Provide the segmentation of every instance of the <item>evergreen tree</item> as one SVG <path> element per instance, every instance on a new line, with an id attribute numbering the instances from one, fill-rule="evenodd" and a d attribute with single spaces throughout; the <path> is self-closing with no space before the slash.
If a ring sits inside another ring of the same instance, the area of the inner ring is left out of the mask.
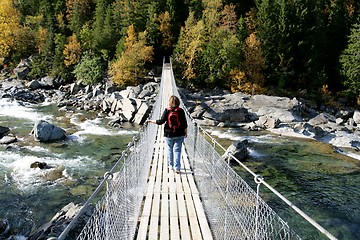
<path id="1" fill-rule="evenodd" d="M 357 104 L 360 105 L 360 70 L 359 66 L 360 62 L 360 24 L 358 23 L 352 27 L 350 36 L 349 37 L 348 44 L 346 48 L 341 55 L 340 60 L 342 67 L 342 73 L 345 77 L 344 84 L 348 89 L 349 92 L 354 95 L 357 99 Z"/>
<path id="2" fill-rule="evenodd" d="M 326 68 L 326 72 L 329 77 L 327 83 L 332 90 L 338 90 L 342 89 L 342 86 L 338 70 L 339 68 L 339 57 L 341 53 L 346 47 L 347 37 L 350 33 L 350 27 L 352 19 L 353 11 L 353 7 L 351 1 L 347 0 L 337 0 L 329 2 L 325 7 L 326 11 L 327 24 L 325 32 L 326 36 L 326 41 L 324 45 L 325 50 L 324 51 L 326 55 L 324 64 Z"/>
<path id="3" fill-rule="evenodd" d="M 78 33 L 79 33 L 83 25 L 88 21 L 92 19 L 93 9 L 94 9 L 93 2 L 92 0 L 66 0 L 66 6 L 67 10 L 66 12 L 66 16 L 69 22 L 69 27 L 73 32 Z"/>
<path id="4" fill-rule="evenodd" d="M 93 39 L 93 45 L 92 50 L 95 52 L 102 52 L 105 59 L 109 59 L 109 54 L 114 52 L 115 48 L 114 35 L 115 32 L 112 17 L 113 10 L 111 4 L 108 0 L 97 0 L 96 4 L 94 24 Z"/>
<path id="5" fill-rule="evenodd" d="M 323 61 L 324 57 L 324 49 L 323 47 L 325 38 L 324 31 L 324 24 L 323 9 L 320 1 L 303 0 L 299 1 L 291 0 L 262 0 L 258 2 L 258 18 L 257 31 L 261 46 L 262 51 L 266 60 L 268 77 L 273 85 L 283 88 L 289 88 L 294 87 L 294 90 L 301 88 L 318 89 L 325 81 Z"/>
<path id="6" fill-rule="evenodd" d="M 158 11 L 159 5 L 157 2 L 153 2 L 150 6 L 149 4 L 148 13 L 148 18 L 146 24 L 146 28 L 148 39 L 147 37 L 149 45 L 153 46 L 154 48 L 154 52 L 156 56 L 159 56 L 164 55 L 160 53 L 161 49 L 160 47 L 161 43 L 160 38 L 161 37 L 160 30 L 159 20 Z"/>

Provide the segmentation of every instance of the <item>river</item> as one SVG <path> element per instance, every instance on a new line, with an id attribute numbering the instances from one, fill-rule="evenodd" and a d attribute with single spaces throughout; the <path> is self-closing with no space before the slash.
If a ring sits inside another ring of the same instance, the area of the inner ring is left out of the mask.
<path id="1" fill-rule="evenodd" d="M 70 202 L 83 204 L 96 187 L 104 173 L 110 169 L 137 131 L 136 127 L 120 128 L 113 128 L 107 125 L 109 119 L 97 116 L 96 114 L 76 111 L 72 112 L 59 112 L 56 106 L 51 104 L 31 105 L 25 105 L 5 99 L 0 99 L 0 126 L 10 127 L 10 133 L 18 137 L 18 141 L 11 149 L 4 145 L 0 145 L 0 219 L 7 219 L 10 223 L 12 233 L 25 236 L 50 220 L 59 210 Z M 30 133 L 35 122 L 40 119 L 46 120 L 65 129 L 68 136 L 66 140 L 58 143 L 41 143 L 34 140 Z M 31 163 L 36 162 L 45 162 L 52 168 L 46 170 L 34 169 L 30 168 Z M 61 176 L 51 173 L 59 167 Z"/>
<path id="2" fill-rule="evenodd" d="M 125 128 L 114 128 L 107 125 L 108 118 L 99 116 L 95 113 L 89 113 L 78 111 L 59 112 L 57 107 L 49 103 L 37 105 L 25 105 L 0 98 L 0 126 L 8 126 L 19 141 L 11 148 L 0 144 L 0 219 L 9 219 L 12 233 L 25 236 L 51 219 L 57 211 L 70 202 L 82 204 L 97 186 L 103 175 L 111 167 L 137 131 L 136 127 L 131 125 Z M 283 137 L 265 132 L 246 132 L 235 129 L 209 129 L 214 136 L 227 147 L 234 140 L 247 138 L 249 142 L 250 158 L 245 162 L 252 170 L 264 176 L 265 180 L 339 239 L 360 239 L 360 211 L 357 205 L 360 201 L 360 161 L 356 152 L 346 152 L 353 157 L 338 153 L 330 145 L 309 140 Z M 260 188 L 262 196 L 274 210 L 301 235 L 310 240 L 312 226 L 305 225 L 300 218 L 264 189 Z M 54 143 L 41 143 L 34 140 L 30 133 L 35 121 L 44 119 L 66 130 L 68 137 L 65 141 Z M 45 162 L 53 168 L 47 170 L 31 169 L 30 164 L 37 161 Z M 233 165 L 234 169 L 254 187 L 253 180 L 239 166 Z M 61 176 L 55 179 L 49 178 L 46 172 L 57 168 L 61 168 Z"/>
<path id="3" fill-rule="evenodd" d="M 254 172 L 263 176 L 265 181 L 278 191 L 337 238 L 347 240 L 354 239 L 360 239 L 360 209 L 358 205 L 360 201 L 360 153 L 346 149 L 339 149 L 327 144 L 307 139 L 285 137 L 269 133 L 244 131 L 237 129 L 230 129 L 226 131 L 217 129 L 209 129 L 213 136 L 224 146 L 230 145 L 231 141 L 247 139 L 250 156 L 244 163 Z M 304 239 L 328 239 L 317 232 L 314 227 L 309 224 L 273 194 L 270 194 L 263 185 L 260 189 L 262 197 L 275 211 L 284 220 Z M 248 174 L 239 166 L 234 164 L 233 168 L 255 189 L 256 187 L 252 175 Z"/>

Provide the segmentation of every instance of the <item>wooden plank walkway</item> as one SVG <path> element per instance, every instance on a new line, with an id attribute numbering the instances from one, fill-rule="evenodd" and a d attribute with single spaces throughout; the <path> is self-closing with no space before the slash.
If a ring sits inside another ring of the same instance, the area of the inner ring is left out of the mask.
<path id="1" fill-rule="evenodd" d="M 148 187 L 143 204 L 142 213 L 139 220 L 137 239 L 169 239 L 173 240 L 180 239 L 191 239 L 195 240 L 204 239 L 209 240 L 213 239 L 196 186 L 186 152 L 183 145 L 181 170 L 179 175 L 167 167 L 167 161 L 166 146 L 164 140 L 162 127 L 160 126 L 158 130 L 154 153 L 148 180 Z"/>

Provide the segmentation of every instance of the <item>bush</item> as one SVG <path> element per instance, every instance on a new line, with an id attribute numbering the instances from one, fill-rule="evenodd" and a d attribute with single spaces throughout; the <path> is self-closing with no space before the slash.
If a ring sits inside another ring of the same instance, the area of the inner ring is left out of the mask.
<path id="1" fill-rule="evenodd" d="M 103 62 L 101 58 L 93 55 L 89 53 L 86 53 L 82 58 L 78 64 L 76 66 L 73 72 L 78 80 L 81 80 L 83 83 L 88 85 L 97 83 L 101 81 L 103 79 L 105 71 L 105 67 Z"/>

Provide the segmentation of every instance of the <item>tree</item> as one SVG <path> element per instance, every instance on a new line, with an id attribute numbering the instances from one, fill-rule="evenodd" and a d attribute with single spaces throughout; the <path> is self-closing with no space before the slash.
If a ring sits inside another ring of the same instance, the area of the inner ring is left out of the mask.
<path id="1" fill-rule="evenodd" d="M 258 2 L 257 25 L 256 31 L 258 39 L 260 40 L 261 48 L 266 61 L 268 77 L 273 85 L 282 88 L 289 88 L 294 87 L 294 90 L 301 88 L 307 88 L 318 89 L 324 82 L 324 45 L 325 39 L 324 18 L 322 5 L 322 1 L 303 0 L 299 1 L 291 0 L 263 0 Z"/>
<path id="2" fill-rule="evenodd" d="M 360 105 L 360 69 L 359 65 L 360 61 L 360 40 L 359 42 L 360 34 L 360 24 L 358 23 L 352 27 L 351 33 L 349 37 L 348 44 L 346 48 L 340 56 L 340 60 L 342 67 L 341 73 L 345 76 L 344 84 L 348 89 L 350 93 L 357 97 L 358 105 Z"/>
<path id="3" fill-rule="evenodd" d="M 18 46 L 18 42 L 20 39 L 20 34 L 23 29 L 20 24 L 20 15 L 18 11 L 13 7 L 13 0 L 3 0 L 0 6 L 0 64 L 2 59 L 10 56 L 11 52 L 15 50 Z"/>
<path id="4" fill-rule="evenodd" d="M 198 78 L 201 71 L 201 58 L 202 52 L 205 46 L 205 25 L 202 19 L 197 22 L 192 12 L 190 12 L 189 16 L 185 23 L 185 26 L 181 28 L 180 35 L 178 42 L 175 49 L 174 56 L 174 60 L 178 66 L 181 70 L 181 74 L 185 80 L 185 84 L 190 85 L 198 85 L 203 79 Z"/>
<path id="5" fill-rule="evenodd" d="M 170 51 L 172 47 L 173 40 L 173 36 L 171 30 L 172 28 L 170 16 L 169 11 L 168 13 L 167 11 L 161 14 L 160 14 L 159 18 L 160 26 L 159 25 L 160 32 L 162 36 L 162 46 L 165 50 Z"/>
<path id="6" fill-rule="evenodd" d="M 138 78 L 143 77 L 145 73 L 145 68 L 144 70 L 145 63 L 152 61 L 153 53 L 153 47 L 146 44 L 146 31 L 138 34 L 136 33 L 133 25 L 128 26 L 127 36 L 124 45 L 124 50 L 121 54 L 121 56 L 110 65 L 109 72 L 111 76 L 114 83 L 122 87 L 138 84 Z"/>
<path id="7" fill-rule="evenodd" d="M 67 42 L 69 42 L 65 45 L 64 52 L 63 52 L 65 56 L 64 62 L 66 66 L 70 66 L 75 64 L 78 63 L 81 57 L 81 55 L 82 51 L 80 42 L 78 42 L 75 32 L 72 36 L 68 37 Z"/>
<path id="8" fill-rule="evenodd" d="M 98 0 L 96 4 L 94 24 L 93 39 L 93 45 L 92 49 L 96 52 L 103 52 L 103 55 L 106 51 L 105 58 L 108 58 L 109 52 L 114 52 L 115 48 L 114 36 L 115 34 L 112 17 L 113 10 L 111 5 L 108 0 Z"/>
<path id="9" fill-rule="evenodd" d="M 97 83 L 101 81 L 103 79 L 104 75 L 104 66 L 100 57 L 92 55 L 88 52 L 84 54 L 84 55 L 76 66 L 73 72 L 78 80 L 81 80 L 83 83 L 88 85 Z"/>
<path id="10" fill-rule="evenodd" d="M 92 0 L 66 0 L 66 6 L 67 10 L 66 13 L 66 17 L 69 22 L 69 27 L 73 32 L 78 33 L 79 33 L 82 27 L 87 21 L 91 20 L 93 5 Z"/>
<path id="11" fill-rule="evenodd" d="M 238 19 L 237 21 L 237 16 L 235 10 L 235 5 L 231 4 L 230 5 L 226 5 L 221 13 L 221 21 L 220 19 L 221 25 L 220 23 L 221 28 L 230 32 L 235 33 L 236 31 L 237 25 Z"/>

